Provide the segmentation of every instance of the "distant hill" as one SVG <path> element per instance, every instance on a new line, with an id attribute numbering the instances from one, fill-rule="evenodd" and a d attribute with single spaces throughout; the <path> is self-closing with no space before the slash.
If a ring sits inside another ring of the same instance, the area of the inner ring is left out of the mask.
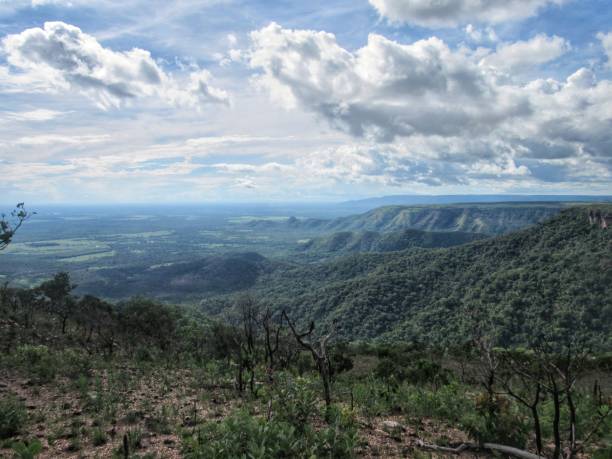
<path id="1" fill-rule="evenodd" d="M 350 209 L 354 212 L 362 212 L 383 206 L 398 205 L 420 205 L 482 203 L 525 202 L 612 202 L 612 196 L 572 195 L 393 195 L 347 201 L 337 204 L 340 208 Z"/>
<path id="2" fill-rule="evenodd" d="M 374 231 L 381 232 L 389 232 L 413 229 L 428 231 L 456 231 L 468 233 L 478 233 L 494 235 L 506 233 L 532 225 L 558 214 L 568 204 L 560 203 L 493 203 L 491 204 L 468 204 L 441 206 L 390 206 L 377 208 L 361 214 L 342 217 L 330 220 L 314 219 L 298 219 L 293 217 L 283 222 L 264 220 L 250 221 L 247 225 L 252 229 L 279 230 L 296 230 L 316 232 Z"/>
<path id="3" fill-rule="evenodd" d="M 286 308 L 292 316 L 305 322 L 314 320 L 320 329 L 326 329 L 333 320 L 341 326 L 341 334 L 350 339 L 403 339 L 437 343 L 461 340 L 467 327 L 475 327 L 468 311 L 479 305 L 486 310 L 497 328 L 499 342 L 503 344 L 521 344 L 547 329 L 552 311 L 564 306 L 571 311 L 573 321 L 584 324 L 594 334 L 610 341 L 612 334 L 612 230 L 589 224 L 587 207 L 575 207 L 567 210 L 539 225 L 510 234 L 445 249 L 419 249 L 381 254 L 356 254 L 322 263 L 277 270 L 259 279 L 255 288 L 263 301 L 278 308 Z"/>
<path id="4" fill-rule="evenodd" d="M 463 244 L 484 238 L 482 234 L 458 232 L 433 232 L 408 229 L 399 231 L 382 233 L 373 231 L 357 232 L 339 232 L 324 236 L 310 239 L 305 242 L 299 244 L 297 251 L 313 253 L 340 253 L 363 252 L 382 252 L 399 251 L 414 247 L 431 248 L 449 247 Z"/>

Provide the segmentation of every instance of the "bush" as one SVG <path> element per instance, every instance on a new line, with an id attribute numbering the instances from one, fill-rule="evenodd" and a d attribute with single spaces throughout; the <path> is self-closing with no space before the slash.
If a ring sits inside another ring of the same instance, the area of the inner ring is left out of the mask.
<path id="1" fill-rule="evenodd" d="M 354 450 L 357 443 L 357 428 L 354 419 L 347 413 L 333 410 L 332 421 L 329 426 L 317 432 L 309 425 L 301 432 L 287 422 L 276 419 L 269 420 L 251 416 L 247 411 L 237 411 L 218 423 L 211 422 L 201 427 L 197 434 L 185 437 L 183 447 L 183 457 L 189 459 L 212 458 L 220 459 L 249 458 L 283 458 L 310 459 L 315 457 L 344 459 L 354 457 Z"/>
<path id="2" fill-rule="evenodd" d="M 326 457 L 338 459 L 351 458 L 355 456 L 354 452 L 359 440 L 357 423 L 352 413 L 332 407 L 330 410 L 329 417 L 331 419 L 330 426 L 317 433 L 316 446 L 316 457 Z"/>
<path id="3" fill-rule="evenodd" d="M 37 346 L 31 345 L 24 345 L 16 348 L 15 358 L 15 362 L 20 368 L 24 370 L 39 383 L 46 383 L 51 381 L 55 378 L 57 369 L 57 362 L 53 355 L 49 350 L 47 346 L 41 345 Z"/>
<path id="4" fill-rule="evenodd" d="M 524 448 L 532 428 L 520 411 L 519 406 L 504 397 L 497 397 L 491 402 L 486 394 L 481 394 L 476 401 L 476 409 L 478 417 L 465 417 L 462 420 L 462 426 L 466 430 L 480 442 L 491 441 Z M 495 413 L 491 419 L 490 412 Z"/>
<path id="5" fill-rule="evenodd" d="M 188 459 L 207 459 L 213 457 L 219 459 L 232 459 L 241 457 L 272 458 L 292 457 L 297 458 L 311 458 L 313 451 L 305 448 L 305 436 L 297 434 L 294 427 L 285 422 L 275 421 L 271 422 L 253 417 L 244 411 L 239 411 L 218 423 L 209 423 L 202 427 L 196 435 L 185 442 L 184 457 Z"/>
<path id="6" fill-rule="evenodd" d="M 311 384 L 307 379 L 300 377 L 294 378 L 279 373 L 270 399 L 273 415 L 276 420 L 287 422 L 301 432 L 305 429 L 309 421 L 317 412 L 317 396 Z"/>
<path id="7" fill-rule="evenodd" d="M 435 390 L 404 384 L 398 391 L 398 400 L 403 412 L 412 417 L 431 417 L 454 423 L 459 422 L 465 414 L 475 411 L 474 401 L 468 396 L 467 389 L 456 383 L 452 383 Z"/>
<path id="8" fill-rule="evenodd" d="M 106 444 L 107 440 L 107 438 L 106 434 L 103 429 L 99 428 L 101 427 L 97 427 L 93 430 L 92 437 L 92 444 L 96 447 Z"/>
<path id="9" fill-rule="evenodd" d="M 394 404 L 394 397 L 388 385 L 380 380 L 371 377 L 363 382 L 357 383 L 353 388 L 354 403 L 359 409 L 362 415 L 371 421 L 372 418 L 390 413 L 392 404 Z"/>
<path id="10" fill-rule="evenodd" d="M 24 425 L 26 418 L 26 409 L 22 402 L 11 396 L 9 396 L 0 400 L 0 438 L 2 439 L 9 438 L 17 434 Z"/>
<path id="11" fill-rule="evenodd" d="M 42 445 L 39 440 L 35 439 L 28 443 L 20 442 L 13 444 L 12 448 L 15 453 L 15 457 L 21 459 L 33 459 L 37 457 L 43 449 Z"/>
<path id="12" fill-rule="evenodd" d="M 75 379 L 81 376 L 87 376 L 91 375 L 92 366 L 91 363 L 91 357 L 85 354 L 72 349 L 67 349 L 60 353 L 59 354 L 57 359 L 63 375 L 71 379 Z"/>

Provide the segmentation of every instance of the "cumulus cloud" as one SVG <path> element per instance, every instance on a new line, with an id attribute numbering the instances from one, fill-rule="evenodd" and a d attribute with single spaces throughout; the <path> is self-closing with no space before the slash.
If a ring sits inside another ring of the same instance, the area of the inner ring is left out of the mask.
<path id="1" fill-rule="evenodd" d="M 520 20 L 534 15 L 543 7 L 553 4 L 562 4 L 566 0 L 369 0 L 370 4 L 376 9 L 380 16 L 396 23 L 411 23 L 426 27 L 451 27 L 472 22 L 491 23 Z"/>
<path id="2" fill-rule="evenodd" d="M 263 72 L 256 79 L 257 83 L 268 90 L 273 98 L 290 107 L 300 105 L 314 112 L 356 136 L 365 136 L 385 141 L 393 140 L 397 136 L 410 136 L 416 134 L 451 136 L 489 131 L 508 118 L 527 114 L 531 111 L 526 99 L 511 88 L 497 86 L 468 55 L 460 51 L 453 51 L 441 40 L 435 37 L 408 45 L 403 45 L 376 34 L 369 35 L 367 45 L 353 53 L 339 46 L 333 34 L 306 30 L 287 30 L 273 23 L 268 26 L 252 33 L 253 46 L 250 56 L 250 66 Z"/>
<path id="3" fill-rule="evenodd" d="M 503 44 L 497 47 L 496 51 L 488 55 L 482 60 L 482 64 L 488 66 L 492 66 L 505 71 L 518 71 L 524 69 L 530 69 L 554 60 L 558 58 L 570 50 L 570 44 L 563 38 L 556 36 L 548 36 L 544 34 L 539 34 L 529 40 Z"/>
<path id="4" fill-rule="evenodd" d="M 226 92 L 210 85 L 211 75 L 205 70 L 198 70 L 189 74 L 187 81 L 182 81 L 164 71 L 146 50 L 135 48 L 128 51 L 114 51 L 101 45 L 94 37 L 83 32 L 77 27 L 61 22 L 46 22 L 42 28 L 30 28 L 19 33 L 6 36 L 2 41 L 2 47 L 12 74 L 18 74 L 21 78 L 20 84 L 23 90 L 69 91 L 76 90 L 92 98 L 103 108 L 116 107 L 132 99 L 147 97 L 155 97 L 169 103 L 193 107 L 208 103 L 227 104 L 229 99 Z"/>
<path id="5" fill-rule="evenodd" d="M 538 35 L 529 40 L 502 44 L 495 50 L 472 52 L 463 49 L 453 50 L 437 37 L 402 45 L 378 35 L 371 35 L 363 48 L 353 51 L 342 48 L 332 34 L 308 30 L 289 30 L 273 24 L 252 33 L 253 46 L 249 53 L 250 65 L 260 71 L 253 80 L 284 106 L 306 109 L 362 142 L 370 142 L 377 147 L 349 147 L 319 152 L 300 163 L 301 170 L 318 171 L 328 178 L 349 183 L 362 177 L 388 185 L 410 181 L 433 184 L 459 183 L 470 178 L 521 180 L 568 180 L 581 170 L 580 176 L 609 177 L 612 170 L 612 138 L 609 134 L 612 123 L 612 82 L 598 79 L 590 69 L 581 68 L 564 80 L 540 79 L 524 83 L 508 76 L 517 71 L 530 69 L 557 58 L 569 49 L 568 41 L 556 36 Z"/>
<path id="6" fill-rule="evenodd" d="M 537 115 L 522 126 L 514 126 L 514 131 L 532 145 L 542 144 L 541 151 L 532 146 L 530 150 L 534 156 L 545 157 L 553 152 L 559 152 L 563 156 L 567 156 L 567 149 L 573 150 L 573 157 L 586 156 L 602 161 L 602 165 L 612 169 L 612 137 L 608 134 L 612 124 L 612 82 L 608 80 L 599 81 L 591 70 L 582 67 L 562 82 L 551 80 L 535 80 L 525 88 L 537 109 Z"/>

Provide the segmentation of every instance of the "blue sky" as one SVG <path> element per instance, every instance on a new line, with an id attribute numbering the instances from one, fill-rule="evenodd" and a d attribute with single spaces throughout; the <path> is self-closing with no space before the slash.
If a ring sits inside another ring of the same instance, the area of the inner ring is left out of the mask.
<path id="1" fill-rule="evenodd" d="M 399 193 L 442 194 L 462 193 L 612 194 L 612 4 L 606 0 L 416 0 L 268 1 L 0 0 L 0 193 L 3 201 L 75 202 L 329 201 Z"/>

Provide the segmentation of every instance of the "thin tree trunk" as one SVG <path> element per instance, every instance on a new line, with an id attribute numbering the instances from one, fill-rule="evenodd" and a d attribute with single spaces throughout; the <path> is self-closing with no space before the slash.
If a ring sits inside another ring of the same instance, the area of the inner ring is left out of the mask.
<path id="1" fill-rule="evenodd" d="M 536 445 L 538 456 L 542 453 L 543 446 L 542 443 L 542 438 L 541 427 L 538 410 L 537 409 L 537 405 L 531 406 L 531 408 L 534 425 L 534 428 L 536 440 Z"/>
<path id="2" fill-rule="evenodd" d="M 554 443 L 555 446 L 553 455 L 553 459 L 561 459 L 561 447 L 560 424 L 560 405 L 559 392 L 556 383 L 552 380 L 552 391 L 554 407 L 553 429 Z"/>
<path id="3" fill-rule="evenodd" d="M 575 456 L 576 446 L 576 410 L 571 393 L 571 389 L 568 389 L 566 393 L 567 401 L 569 412 L 570 434 L 569 438 L 570 446 L 570 458 L 573 458 Z"/>

